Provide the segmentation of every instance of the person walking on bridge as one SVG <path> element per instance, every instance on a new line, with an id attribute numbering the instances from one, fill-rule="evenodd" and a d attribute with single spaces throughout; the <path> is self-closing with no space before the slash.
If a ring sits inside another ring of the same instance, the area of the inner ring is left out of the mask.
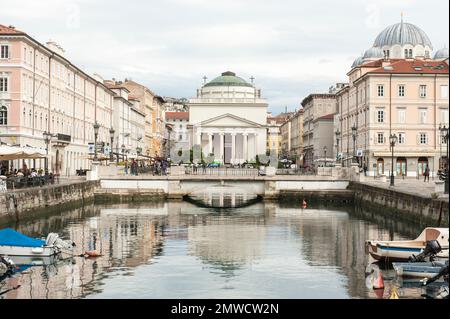
<path id="1" fill-rule="evenodd" d="M 429 177 L 430 171 L 428 165 L 427 165 L 424 172 L 424 182 L 428 181 L 429 183 Z"/>

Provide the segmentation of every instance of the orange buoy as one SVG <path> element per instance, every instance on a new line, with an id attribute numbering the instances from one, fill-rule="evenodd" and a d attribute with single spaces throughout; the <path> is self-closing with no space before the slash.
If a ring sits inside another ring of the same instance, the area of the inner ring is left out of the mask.
<path id="1" fill-rule="evenodd" d="M 83 254 L 87 257 L 97 257 L 102 256 L 101 254 L 96 251 L 87 251 Z"/>
<path id="2" fill-rule="evenodd" d="M 382 276 L 381 271 L 379 271 L 374 273 L 373 285 L 373 289 L 384 289 L 384 281 Z"/>

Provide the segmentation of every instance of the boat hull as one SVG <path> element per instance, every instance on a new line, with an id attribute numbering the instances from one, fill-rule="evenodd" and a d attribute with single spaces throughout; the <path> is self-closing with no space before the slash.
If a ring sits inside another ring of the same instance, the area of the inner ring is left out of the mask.
<path id="1" fill-rule="evenodd" d="M 441 269 L 445 266 L 445 263 L 440 262 L 419 262 L 417 263 L 394 263 L 392 264 L 398 276 L 413 277 L 425 278 L 429 278 L 433 277 L 438 274 Z"/>
<path id="2" fill-rule="evenodd" d="M 366 241 L 366 252 L 370 254 L 375 260 L 380 261 L 408 261 L 413 255 L 417 255 L 421 253 L 425 247 L 424 245 L 419 246 L 412 244 L 407 246 L 400 244 L 396 245 L 391 243 L 386 242 L 372 241 Z M 448 259 L 448 247 L 443 249 L 436 257 L 438 259 Z"/>
<path id="3" fill-rule="evenodd" d="M 57 251 L 54 247 L 50 246 L 38 247 L 32 247 L 12 246 L 8 246 L 0 245 L 0 255 L 15 256 L 27 256 L 42 257 L 46 257 L 54 255 L 58 252 Z"/>

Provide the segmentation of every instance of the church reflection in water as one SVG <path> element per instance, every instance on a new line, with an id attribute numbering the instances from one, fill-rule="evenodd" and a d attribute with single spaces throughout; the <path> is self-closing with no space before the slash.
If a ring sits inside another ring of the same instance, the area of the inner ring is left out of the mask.
<path id="1" fill-rule="evenodd" d="M 375 297 L 365 287 L 364 269 L 368 261 L 364 248 L 364 241 L 369 238 L 392 238 L 392 228 L 396 229 L 395 238 L 401 238 L 411 230 L 399 228 L 396 223 L 389 229 L 380 227 L 359 215 L 355 216 L 344 209 L 309 209 L 280 207 L 277 203 L 259 202 L 243 209 L 223 210 L 200 208 L 188 202 L 165 202 L 135 206 L 131 205 L 87 206 L 56 215 L 19 224 L 16 230 L 31 236 L 41 236 L 51 232 L 58 232 L 62 237 L 73 240 L 76 244 L 76 255 L 96 249 L 102 256 L 94 258 L 74 257 L 49 265 L 30 267 L 0 282 L 0 292 L 20 286 L 2 295 L 1 298 L 73 298 L 94 297 L 106 289 L 105 280 L 126 280 L 134 276 L 142 276 L 137 270 L 145 266 L 148 273 L 157 263 L 166 262 L 176 254 L 182 262 L 191 258 L 203 266 L 196 268 L 199 282 L 205 273 L 213 277 L 246 280 L 244 274 L 255 272 L 269 272 L 275 279 L 277 275 L 295 279 L 299 272 L 311 272 L 310 278 L 317 269 L 326 269 L 326 276 L 338 276 L 344 297 L 357 298 Z M 294 298 L 312 298 L 304 291 L 287 297 Z M 174 250 L 178 246 L 182 248 Z"/>

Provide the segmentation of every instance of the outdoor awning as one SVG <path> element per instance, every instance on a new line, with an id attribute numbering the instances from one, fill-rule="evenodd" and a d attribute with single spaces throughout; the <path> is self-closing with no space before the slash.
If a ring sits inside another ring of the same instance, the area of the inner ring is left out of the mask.
<path id="1" fill-rule="evenodd" d="M 416 152 L 418 153 L 412 152 L 395 152 L 394 150 L 394 157 L 433 157 L 437 155 L 435 153 L 427 152 Z M 389 152 L 374 152 L 373 155 L 375 157 L 391 157 L 393 153 Z"/>
<path id="2" fill-rule="evenodd" d="M 43 158 L 47 157 L 46 152 L 43 150 L 37 148 L 12 146 L 2 145 L 4 146 L 0 146 L 0 160 L 5 160 L 28 159 L 32 159 Z"/>

